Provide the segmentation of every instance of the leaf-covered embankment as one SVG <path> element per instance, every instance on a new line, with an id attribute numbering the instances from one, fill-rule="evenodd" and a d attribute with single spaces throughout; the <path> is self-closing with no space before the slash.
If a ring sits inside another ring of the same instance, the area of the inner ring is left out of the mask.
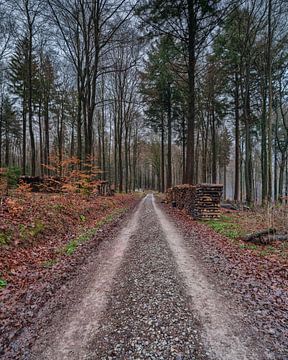
<path id="1" fill-rule="evenodd" d="M 1 279 L 8 285 L 1 293 L 27 287 L 31 282 L 35 281 L 43 269 L 51 267 L 62 259 L 72 254 L 80 244 L 90 239 L 101 225 L 112 220 L 117 215 L 133 205 L 137 198 L 133 195 L 117 195 L 113 197 L 88 197 L 77 194 L 53 195 L 34 194 L 28 193 L 20 196 L 5 198 L 0 209 L 0 269 Z"/>
<path id="2" fill-rule="evenodd" d="M 116 195 L 112 197 L 88 197 L 77 194 L 45 195 L 27 193 L 21 196 L 6 198 L 1 206 L 0 229 L 1 246 L 0 250 L 0 271 L 3 284 L 0 294 L 1 318 L 0 337 L 1 341 L 0 354 L 4 351 L 5 347 L 15 341 L 24 328 L 28 329 L 33 322 L 38 312 L 41 308 L 62 285 L 77 273 L 77 267 L 84 263 L 86 258 L 95 252 L 99 243 L 110 234 L 115 225 L 121 223 L 122 216 L 137 204 L 140 197 L 134 194 L 124 195 Z"/>

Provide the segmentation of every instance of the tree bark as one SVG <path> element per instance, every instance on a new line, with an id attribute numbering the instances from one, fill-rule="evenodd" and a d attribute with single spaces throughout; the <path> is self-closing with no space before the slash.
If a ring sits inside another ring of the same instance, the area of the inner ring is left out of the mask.
<path id="1" fill-rule="evenodd" d="M 22 144 L 22 174 L 25 175 L 26 175 L 26 136 L 27 126 L 27 122 L 26 115 L 27 117 L 26 108 L 25 91 L 24 89 L 23 96 L 23 103 L 22 108 L 23 106 L 22 113 L 22 137 L 23 135 Z"/>
<path id="2" fill-rule="evenodd" d="M 3 130 L 3 94 L 1 94 L 1 98 L 0 111 L 0 167 L 2 167 L 2 146 Z"/>
<path id="3" fill-rule="evenodd" d="M 161 192 L 164 193 L 165 189 L 165 139 L 164 120 L 164 115 L 162 111 L 161 116 Z"/>
<path id="4" fill-rule="evenodd" d="M 212 144 L 212 183 L 216 184 L 217 182 L 217 143 L 216 126 L 216 122 L 215 115 L 214 106 L 212 106 L 211 123 L 212 121 L 211 132 L 212 140 L 211 138 Z"/>
<path id="5" fill-rule="evenodd" d="M 195 119 L 195 77 L 196 57 L 196 53 L 195 49 L 196 45 L 196 39 L 197 23 L 195 9 L 195 5 L 194 0 L 188 0 L 188 62 L 188 71 L 189 91 L 188 108 L 187 131 L 186 166 L 186 183 L 193 184 L 194 180 L 194 171 L 195 161 L 194 156 L 195 152 L 194 145 Z"/>
<path id="6" fill-rule="evenodd" d="M 172 112 L 171 105 L 172 107 L 171 100 L 171 86 L 172 85 L 168 84 L 167 103 L 167 136 L 167 177 L 166 188 L 171 188 L 172 186 L 172 148 L 171 150 L 172 142 Z"/>
<path id="7" fill-rule="evenodd" d="M 267 126 L 268 134 L 268 200 L 271 201 L 272 197 L 272 107 L 273 95 L 272 90 L 273 92 L 272 85 L 272 23 L 271 25 L 272 19 L 272 0 L 268 0 L 268 41 L 267 64 L 268 69 L 269 89 L 269 110 Z"/>
<path id="8" fill-rule="evenodd" d="M 44 170 L 43 166 L 44 162 L 43 153 L 43 139 L 42 122 L 42 104 L 40 100 L 39 104 L 38 115 L 39 134 L 39 142 L 40 150 L 39 148 L 40 156 L 40 173 L 42 177 L 44 174 Z"/>
<path id="9" fill-rule="evenodd" d="M 239 201 L 240 189 L 240 125 L 239 104 L 239 83 L 238 74 L 236 70 L 235 75 L 235 92 L 234 96 L 235 110 L 235 170 L 234 191 L 234 201 L 238 202 Z"/>
<path id="10" fill-rule="evenodd" d="M 30 16 L 27 10 L 28 23 L 29 25 L 29 45 L 28 68 L 28 88 L 29 86 L 28 93 L 28 110 L 29 132 L 30 137 L 31 153 L 31 175 L 34 176 L 36 175 L 36 156 L 35 141 L 33 129 L 33 110 L 32 106 L 33 96 L 33 84 L 32 77 L 33 79 L 32 64 L 33 60 L 32 56 L 33 56 L 32 52 L 33 48 L 33 29 L 32 25 L 30 21 Z"/>

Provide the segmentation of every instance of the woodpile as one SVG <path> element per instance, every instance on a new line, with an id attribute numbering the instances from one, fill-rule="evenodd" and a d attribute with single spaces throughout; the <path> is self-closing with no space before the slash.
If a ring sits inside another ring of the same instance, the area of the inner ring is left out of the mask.
<path id="1" fill-rule="evenodd" d="M 208 219 L 219 218 L 220 214 L 220 204 L 223 191 L 223 186 L 215 184 L 202 184 L 196 186 L 195 202 L 192 208 L 192 216 L 196 218 L 203 219 Z"/>
<path id="2" fill-rule="evenodd" d="M 19 180 L 19 185 L 24 184 L 29 185 L 32 192 L 54 193 L 58 193 L 62 191 L 63 180 L 61 177 L 55 176 L 47 177 L 33 176 L 35 177 L 29 176 L 21 176 Z"/>
<path id="3" fill-rule="evenodd" d="M 114 195 L 114 191 L 111 187 L 110 183 L 107 181 L 102 180 L 101 182 L 100 180 L 97 186 L 97 194 L 100 196 L 110 196 Z"/>
<path id="4" fill-rule="evenodd" d="M 166 200 L 170 203 L 176 203 L 177 208 L 184 209 L 195 218 L 200 219 L 215 219 L 219 218 L 220 214 L 220 203 L 223 190 L 223 186 L 214 184 L 207 184 L 191 185 L 186 184 L 182 185 L 179 185 L 172 188 L 167 191 Z"/>

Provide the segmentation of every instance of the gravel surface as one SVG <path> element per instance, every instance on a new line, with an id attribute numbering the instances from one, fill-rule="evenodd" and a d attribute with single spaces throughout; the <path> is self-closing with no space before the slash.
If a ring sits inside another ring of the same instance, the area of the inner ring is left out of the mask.
<path id="1" fill-rule="evenodd" d="M 141 219 L 136 234 L 132 237 L 130 246 L 126 254 L 125 259 L 115 279 L 113 290 L 109 296 L 108 307 L 99 330 L 90 346 L 90 352 L 85 359 L 203 359 L 207 359 L 200 337 L 200 325 L 196 320 L 190 305 L 191 301 L 185 290 L 184 284 L 182 280 L 160 224 L 156 216 L 150 195 L 145 201 L 141 210 Z"/>
<path id="2" fill-rule="evenodd" d="M 148 195 L 140 204 L 137 210 L 110 241 L 103 242 L 91 262 L 86 266 L 83 274 L 74 279 L 69 288 L 66 308 L 61 307 L 49 321 L 49 325 L 41 330 L 32 350 L 25 355 L 25 360 L 57 360 L 142 359 L 249 360 L 262 360 L 270 358 L 264 351 L 259 356 L 257 339 L 253 338 L 251 329 L 247 328 L 242 318 L 241 309 L 234 307 L 233 302 L 220 295 L 222 291 L 209 281 L 195 255 L 188 250 L 182 235 L 155 202 L 153 195 Z M 65 296 L 65 289 L 62 289 L 61 301 Z M 71 296 L 74 301 L 68 301 Z"/>

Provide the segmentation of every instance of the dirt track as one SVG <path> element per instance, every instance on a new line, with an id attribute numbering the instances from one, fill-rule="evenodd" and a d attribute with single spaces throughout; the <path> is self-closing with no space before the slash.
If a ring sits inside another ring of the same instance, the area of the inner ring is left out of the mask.
<path id="1" fill-rule="evenodd" d="M 205 270 L 185 243 L 180 233 L 156 203 L 153 195 L 148 195 L 139 205 L 137 210 L 115 237 L 102 243 L 92 262 L 86 269 L 82 277 L 75 279 L 74 301 L 70 301 L 66 308 L 57 311 L 47 327 L 40 332 L 31 352 L 25 352 L 24 359 L 72 359 L 229 359 L 233 360 L 250 359 L 274 359 L 253 340 L 253 330 L 248 328 L 243 321 L 245 317 L 241 310 L 221 295 L 221 290 L 211 283 L 205 275 Z"/>
<path id="2" fill-rule="evenodd" d="M 287 359 L 283 354 L 269 353 L 256 328 L 248 320 L 250 316 L 233 297 L 233 292 L 223 286 L 211 272 L 210 264 L 202 261 L 201 247 L 197 246 L 199 239 L 193 232 L 188 237 L 156 201 L 154 195 L 148 195 L 143 199 L 134 212 L 122 219 L 122 225 L 112 231 L 107 232 L 102 242 L 96 247 L 91 244 L 90 254 L 80 267 L 75 268 L 75 273 L 46 303 L 28 328 L 22 329 L 16 341 L 11 342 L 10 348 L 1 359 L 45 360 L 86 359 L 194 359 L 252 360 Z"/>

